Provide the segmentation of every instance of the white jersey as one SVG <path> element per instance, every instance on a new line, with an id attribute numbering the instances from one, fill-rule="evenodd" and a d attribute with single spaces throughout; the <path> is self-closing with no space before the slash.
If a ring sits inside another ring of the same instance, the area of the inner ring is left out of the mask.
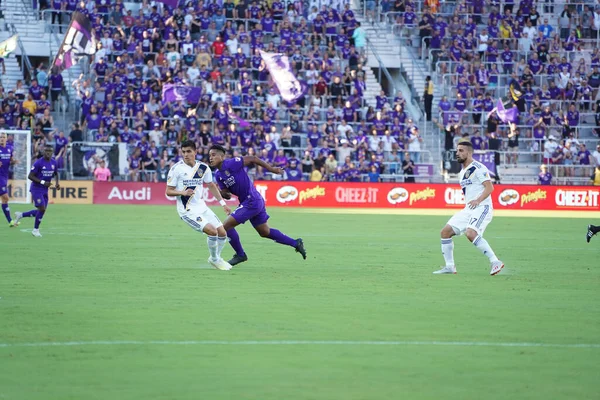
<path id="1" fill-rule="evenodd" d="M 460 171 L 459 178 L 460 183 L 465 199 L 465 205 L 467 208 L 469 202 L 478 198 L 484 190 L 483 182 L 491 180 L 488 169 L 482 164 L 476 161 L 471 161 L 473 162 Z M 482 206 L 487 206 L 492 207 L 492 201 L 491 196 L 489 196 L 479 204 Z"/>
<path id="2" fill-rule="evenodd" d="M 192 196 L 179 196 L 177 199 L 177 210 L 180 216 L 182 216 L 191 210 L 195 213 L 202 213 L 209 209 L 203 199 L 203 184 L 213 182 L 212 172 L 207 164 L 197 161 L 194 167 L 190 167 L 183 161 L 179 161 L 169 171 L 166 185 L 174 187 L 177 191 L 182 191 L 186 189 L 194 189 Z"/>

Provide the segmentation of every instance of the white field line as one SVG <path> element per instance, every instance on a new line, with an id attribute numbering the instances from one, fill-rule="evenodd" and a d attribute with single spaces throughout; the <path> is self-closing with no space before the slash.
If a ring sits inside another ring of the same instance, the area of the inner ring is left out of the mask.
<path id="1" fill-rule="evenodd" d="M 13 343 L 0 343 L 0 348 L 32 347 L 36 348 L 43 347 L 68 347 L 91 346 L 122 346 L 126 345 L 139 346 L 171 345 L 180 346 L 188 346 L 192 345 L 207 346 L 215 345 L 220 346 L 288 346 L 293 345 L 318 346 L 431 346 L 466 347 L 498 347 L 521 348 L 563 348 L 600 349 L 600 344 L 573 343 L 569 344 L 524 342 L 486 342 L 454 341 L 354 341 L 332 340 L 275 340 L 253 341 L 200 340 L 182 341 L 155 341 L 117 340 L 115 341 L 85 341 L 51 342 Z"/>

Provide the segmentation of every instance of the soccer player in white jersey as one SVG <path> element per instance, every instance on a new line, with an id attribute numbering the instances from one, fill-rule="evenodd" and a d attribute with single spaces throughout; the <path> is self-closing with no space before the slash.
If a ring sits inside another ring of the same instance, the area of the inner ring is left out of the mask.
<path id="1" fill-rule="evenodd" d="M 203 187 L 206 183 L 209 190 L 217 200 L 227 214 L 231 214 L 231 209 L 226 205 L 214 180 L 210 167 L 206 164 L 196 160 L 196 147 L 193 141 L 185 140 L 181 145 L 183 160 L 175 164 L 168 173 L 166 195 L 177 197 L 177 210 L 182 220 L 195 230 L 206 234 L 210 256 L 208 262 L 214 267 L 220 270 L 229 270 L 233 267 L 221 258 L 221 252 L 227 241 L 227 235 L 222 223 L 212 210 L 208 208 L 202 197 Z"/>
<path id="2" fill-rule="evenodd" d="M 483 164 L 473 160 L 473 147 L 470 141 L 462 141 L 458 143 L 456 152 L 457 160 L 463 167 L 459 175 L 460 184 L 465 197 L 465 208 L 454 215 L 441 231 L 441 246 L 446 265 L 433 274 L 456 274 L 453 251 L 454 247 L 452 236 L 464 234 L 481 252 L 489 258 L 491 265 L 490 275 L 497 275 L 505 265 L 499 260 L 488 243 L 482 236 L 488 224 L 492 221 L 493 213 L 493 204 L 490 196 L 494 189 L 488 170 Z"/>

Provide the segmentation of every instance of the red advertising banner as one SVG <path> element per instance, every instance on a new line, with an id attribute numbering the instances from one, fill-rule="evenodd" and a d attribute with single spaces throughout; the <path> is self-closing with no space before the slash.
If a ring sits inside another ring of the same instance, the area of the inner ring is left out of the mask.
<path id="1" fill-rule="evenodd" d="M 464 207 L 464 196 L 459 185 L 447 184 L 358 183 L 257 181 L 254 185 L 265 199 L 267 206 L 298 207 L 345 207 L 453 209 Z M 554 210 L 591 210 L 600 211 L 600 187 L 586 186 L 539 186 L 517 185 L 496 185 L 492 198 L 495 209 Z M 173 205 L 175 199 L 165 196 L 165 184 L 134 182 L 94 182 L 94 204 L 138 204 Z M 218 204 L 206 188 L 203 196 L 209 205 Z M 229 204 L 236 204 L 237 200 L 229 200 Z"/>

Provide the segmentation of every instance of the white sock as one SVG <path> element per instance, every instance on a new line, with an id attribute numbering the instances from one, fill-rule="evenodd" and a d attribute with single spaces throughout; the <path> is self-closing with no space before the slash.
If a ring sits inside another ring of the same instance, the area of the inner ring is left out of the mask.
<path id="1" fill-rule="evenodd" d="M 218 245 L 217 256 L 220 257 L 223 249 L 227 242 L 227 236 L 222 237 L 220 236 L 219 236 L 217 241 Z"/>
<path id="2" fill-rule="evenodd" d="M 207 238 L 207 242 L 211 259 L 216 260 L 218 260 L 218 249 L 217 236 L 208 236 Z"/>
<path id="3" fill-rule="evenodd" d="M 489 258 L 490 262 L 498 261 L 498 259 L 494 252 L 487 241 L 482 237 L 479 234 L 472 243 L 485 255 Z"/>
<path id="4" fill-rule="evenodd" d="M 443 256 L 445 261 L 445 265 L 448 267 L 455 267 L 453 254 L 454 246 L 453 240 L 450 238 L 448 239 L 441 239 L 441 247 Z"/>

